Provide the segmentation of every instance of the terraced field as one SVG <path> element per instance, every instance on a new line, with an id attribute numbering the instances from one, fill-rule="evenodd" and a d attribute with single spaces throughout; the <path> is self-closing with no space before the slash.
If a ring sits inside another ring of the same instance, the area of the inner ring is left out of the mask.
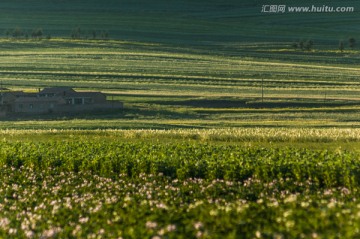
<path id="1" fill-rule="evenodd" d="M 125 101 L 125 110 L 107 115 L 78 116 L 78 120 L 66 127 L 83 128 L 152 128 L 191 127 L 228 127 L 248 125 L 262 126 L 341 126 L 352 127 L 358 125 L 360 84 L 357 80 L 360 72 L 356 65 L 360 60 L 357 50 L 335 51 L 325 47 L 308 52 L 296 51 L 286 44 L 239 44 L 233 50 L 234 55 L 230 56 L 220 50 L 213 52 L 206 48 L 174 47 L 167 44 L 117 41 L 53 39 L 40 41 L 32 40 L 2 40 L 0 44 L 3 49 L 0 58 L 2 83 L 5 87 L 18 90 L 35 91 L 39 88 L 54 86 L 69 86 L 81 90 L 98 90 L 106 92 L 110 99 Z M 50 128 L 56 127 L 56 122 L 43 123 L 27 121 L 25 126 L 38 128 L 37 124 Z M 14 128 L 23 122 L 8 123 L 1 122 L 3 128 L 9 127 Z M 57 119 L 68 116 L 56 116 Z"/>

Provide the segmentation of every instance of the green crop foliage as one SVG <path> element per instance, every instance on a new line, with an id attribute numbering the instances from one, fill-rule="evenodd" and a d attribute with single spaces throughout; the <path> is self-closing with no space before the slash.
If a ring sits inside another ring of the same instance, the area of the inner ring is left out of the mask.
<path id="1" fill-rule="evenodd" d="M 50 168 L 55 171 L 67 171 L 76 173 L 89 171 L 102 177 L 117 178 L 119 174 L 124 174 L 131 178 L 137 177 L 141 174 L 159 174 L 175 179 L 200 178 L 206 180 L 224 179 L 232 181 L 243 181 L 254 177 L 263 181 L 288 179 L 301 182 L 311 179 L 318 187 L 357 187 L 360 181 L 358 169 L 358 159 L 355 154 L 348 152 L 340 152 L 334 153 L 324 150 L 316 151 L 288 148 L 272 149 L 253 147 L 249 148 L 231 145 L 214 145 L 190 143 L 165 144 L 110 142 L 103 143 L 83 140 L 79 142 L 74 141 L 66 142 L 12 143 L 8 142 L 0 144 L 1 149 L 0 162 L 3 167 L 11 167 L 18 169 L 23 167 L 35 170 L 44 170 Z"/>
<path id="2" fill-rule="evenodd" d="M 298 238 L 359 238 L 360 212 L 359 198 L 360 172 L 359 151 L 340 149 L 326 149 L 328 144 L 336 137 L 336 143 L 359 141 L 357 132 L 352 136 L 340 129 L 303 129 L 283 131 L 276 135 L 272 129 L 257 128 L 253 129 L 224 130 L 122 131 L 113 130 L 101 131 L 59 131 L 9 130 L 1 132 L 3 139 L 0 143 L 0 209 L 0 237 L 9 238 Z M 305 142 L 322 144 L 324 148 L 312 149 L 300 147 Z M 279 144 L 268 146 L 269 141 Z M 294 147 L 287 144 L 290 139 Z"/>

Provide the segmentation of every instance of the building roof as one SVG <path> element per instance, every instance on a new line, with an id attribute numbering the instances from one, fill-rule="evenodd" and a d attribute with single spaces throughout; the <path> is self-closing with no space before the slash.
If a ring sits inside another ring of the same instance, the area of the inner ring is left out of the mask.
<path id="1" fill-rule="evenodd" d="M 69 87 L 48 87 L 50 88 L 45 88 L 38 93 L 41 94 L 62 94 L 66 93 L 64 94 L 72 93 L 76 92 L 76 91 Z"/>
<path id="2" fill-rule="evenodd" d="M 47 102 L 56 103 L 66 103 L 65 98 L 89 98 L 102 99 L 106 99 L 105 93 L 97 92 L 78 92 L 69 87 L 51 87 L 49 88 L 45 88 L 38 93 L 26 93 L 22 91 L 18 91 L 4 92 L 1 95 L 2 100 L 4 101 L 20 103 L 43 103 Z M 46 95 L 50 97 L 43 97 Z"/>

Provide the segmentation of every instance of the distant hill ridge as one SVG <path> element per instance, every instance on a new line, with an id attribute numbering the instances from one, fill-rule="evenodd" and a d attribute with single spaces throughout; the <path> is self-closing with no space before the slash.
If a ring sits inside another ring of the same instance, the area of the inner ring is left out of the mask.
<path id="1" fill-rule="evenodd" d="M 192 1 L 188 0 L 178 1 L 157 0 L 153 1 L 143 0 L 126 0 L 122 1 L 114 0 L 100 1 L 96 0 L 34 0 L 30 1 L 10 0 L 3 0 L 0 4 L 0 32 L 5 38 L 10 29 L 20 28 L 29 35 L 33 29 L 41 28 L 45 35 L 56 37 L 70 37 L 75 28 L 81 30 L 80 38 L 102 38 L 106 32 L 108 38 L 128 40 L 188 44 L 220 44 L 234 42 L 294 41 L 301 39 L 315 39 L 322 42 L 334 42 L 351 37 L 360 37 L 359 20 L 360 1 L 326 1 L 264 0 L 248 0 L 244 1 L 232 0 L 225 1 L 205 0 Z M 280 5 L 304 7 L 311 6 L 346 6 L 354 7 L 355 11 L 351 13 L 261 13 L 263 5 Z"/>

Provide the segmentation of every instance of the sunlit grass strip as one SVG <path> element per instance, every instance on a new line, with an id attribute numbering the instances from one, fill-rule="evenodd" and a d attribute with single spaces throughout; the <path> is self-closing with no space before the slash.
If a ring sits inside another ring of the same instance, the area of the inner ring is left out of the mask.
<path id="1" fill-rule="evenodd" d="M 98 137 L 107 136 L 128 139 L 152 139 L 156 138 L 161 139 L 194 139 L 202 141 L 241 141 L 284 142 L 290 141 L 295 142 L 355 142 L 360 141 L 360 128 L 261 128 L 255 127 L 253 128 L 238 128 L 216 129 L 183 129 L 161 130 L 142 129 L 140 130 L 103 130 L 99 129 L 95 130 L 54 129 L 44 130 L 40 129 L 36 130 L 18 130 L 12 129 L 4 130 L 0 130 L 1 136 L 5 139 L 12 136 L 16 137 L 25 136 L 62 136 L 65 138 L 76 136 L 91 136 Z"/>

